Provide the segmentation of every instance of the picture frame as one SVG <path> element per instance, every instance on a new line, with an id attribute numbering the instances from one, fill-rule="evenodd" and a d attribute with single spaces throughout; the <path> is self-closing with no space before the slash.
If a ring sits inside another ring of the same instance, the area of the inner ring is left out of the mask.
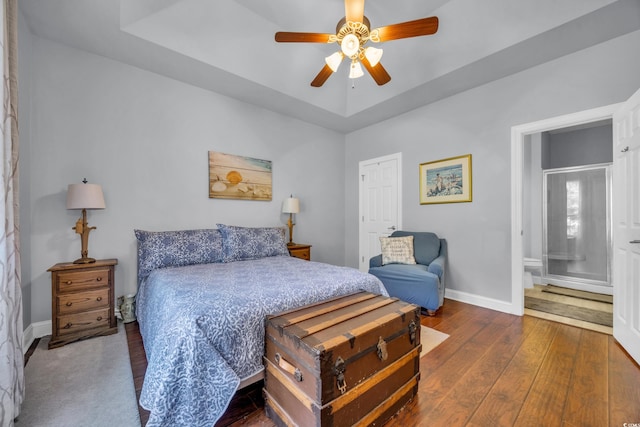
<path id="1" fill-rule="evenodd" d="M 267 201 L 272 201 L 272 161 L 212 151 L 208 151 L 209 167 L 209 198 Z"/>
<path id="2" fill-rule="evenodd" d="M 453 157 L 419 164 L 419 178 L 420 204 L 432 204 L 449 203 L 472 202 L 472 154 L 462 155 L 463 156 Z"/>

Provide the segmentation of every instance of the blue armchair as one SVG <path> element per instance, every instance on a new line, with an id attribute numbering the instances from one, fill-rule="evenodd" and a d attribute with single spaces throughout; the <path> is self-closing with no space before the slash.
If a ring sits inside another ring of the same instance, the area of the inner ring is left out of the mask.
<path id="1" fill-rule="evenodd" d="M 435 315 L 436 311 L 442 306 L 444 299 L 446 265 L 447 257 L 447 243 L 445 239 L 440 239 L 435 233 L 425 232 L 394 231 L 390 237 L 414 236 L 414 255 L 416 264 L 399 264 L 395 263 L 382 265 L 382 254 L 371 258 L 369 273 L 377 277 L 381 280 L 392 297 L 396 297 L 404 301 L 418 305 L 426 310 L 429 315 Z"/>

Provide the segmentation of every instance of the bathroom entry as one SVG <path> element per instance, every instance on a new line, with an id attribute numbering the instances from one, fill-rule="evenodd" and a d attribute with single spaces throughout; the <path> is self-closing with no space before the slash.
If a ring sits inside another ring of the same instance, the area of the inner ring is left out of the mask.
<path id="1" fill-rule="evenodd" d="M 532 276 L 533 284 L 551 284 L 585 291 L 612 294 L 611 277 L 612 255 L 610 177 L 609 168 L 613 161 L 612 138 L 612 120 L 607 119 L 594 122 L 528 135 L 523 146 L 523 254 L 525 261 L 535 261 L 535 268 L 525 268 Z"/>
<path id="2" fill-rule="evenodd" d="M 546 283 L 575 288 L 581 288 L 586 284 L 611 288 L 611 239 L 610 166 L 607 164 L 543 170 L 543 279 Z M 607 289 L 602 287 L 602 293 L 612 293 Z"/>

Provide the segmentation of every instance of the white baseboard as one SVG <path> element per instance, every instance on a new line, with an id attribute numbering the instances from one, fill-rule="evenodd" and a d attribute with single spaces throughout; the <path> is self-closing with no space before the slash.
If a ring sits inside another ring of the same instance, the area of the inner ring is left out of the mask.
<path id="1" fill-rule="evenodd" d="M 446 298 L 474 305 L 489 309 L 506 313 L 513 314 L 511 302 L 502 301 L 482 296 L 471 294 L 465 292 L 449 289 L 445 289 L 445 296 Z"/>
<path id="2" fill-rule="evenodd" d="M 23 354 L 26 353 L 29 348 L 33 342 L 36 338 L 40 338 L 52 334 L 52 324 L 51 320 L 46 320 L 48 321 L 36 322 L 31 324 L 24 330 L 23 335 Z"/>

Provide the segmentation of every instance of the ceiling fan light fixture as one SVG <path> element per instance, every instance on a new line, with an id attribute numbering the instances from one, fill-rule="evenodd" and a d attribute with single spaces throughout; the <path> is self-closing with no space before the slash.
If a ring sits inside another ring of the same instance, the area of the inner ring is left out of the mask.
<path id="1" fill-rule="evenodd" d="M 345 56 L 351 57 L 358 53 L 360 46 L 360 42 L 358 38 L 355 34 L 348 34 L 343 37 L 341 44 L 341 49 Z"/>
<path id="2" fill-rule="evenodd" d="M 331 55 L 325 58 L 325 60 L 326 64 L 330 67 L 333 72 L 337 71 L 342 61 L 344 56 L 342 52 L 336 52 Z"/>
<path id="3" fill-rule="evenodd" d="M 350 72 L 349 74 L 349 78 L 353 79 L 358 78 L 363 76 L 364 74 L 361 64 L 357 61 L 353 60 L 351 64 Z"/>
<path id="4" fill-rule="evenodd" d="M 383 50 L 371 46 L 366 48 L 364 54 L 367 59 L 372 67 L 377 65 L 380 61 L 383 54 Z"/>

